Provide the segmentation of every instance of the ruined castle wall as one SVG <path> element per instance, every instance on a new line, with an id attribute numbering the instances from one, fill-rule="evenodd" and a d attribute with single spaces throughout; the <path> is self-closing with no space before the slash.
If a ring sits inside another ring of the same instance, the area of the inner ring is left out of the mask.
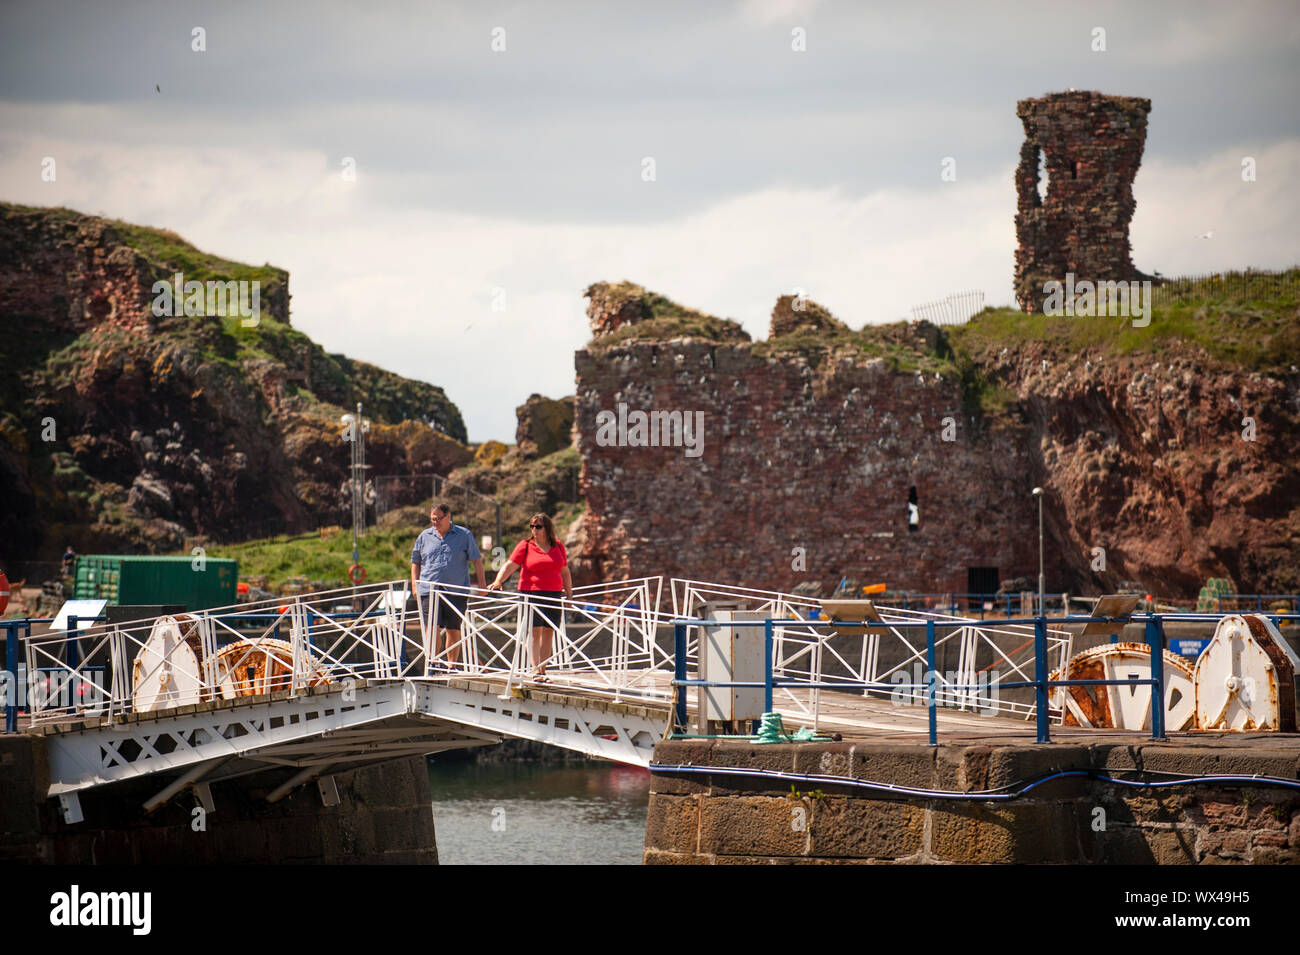
<path id="1" fill-rule="evenodd" d="M 1087 280 L 1130 280 L 1139 276 L 1131 260 L 1129 228 L 1135 207 L 1132 186 L 1141 160 L 1151 104 L 1149 99 L 1113 96 L 1087 91 L 1074 91 L 1019 101 L 1016 111 L 1023 123 L 1026 136 L 1015 175 L 1017 192 L 1015 283 L 1017 300 L 1025 311 L 1040 311 L 1044 281 L 1064 281 L 1067 271 Z M 1043 154 L 1048 180 L 1046 196 L 1039 198 L 1039 153 Z"/>
<path id="2" fill-rule="evenodd" d="M 588 503 L 586 553 L 605 580 L 662 573 L 757 587 L 786 589 L 813 579 L 831 587 L 843 576 L 938 592 L 966 592 L 968 567 L 994 567 L 1001 578 L 1036 573 L 1037 545 L 1028 458 L 1011 434 L 994 430 L 977 435 L 962 411 L 958 381 L 889 371 L 883 361 L 823 360 L 820 366 L 798 355 L 766 358 L 752 346 L 680 341 L 669 344 L 631 344 L 577 352 L 577 428 L 583 461 L 582 489 Z M 702 455 L 689 458 L 682 447 L 605 447 L 596 442 L 598 413 L 617 410 L 620 401 L 630 410 L 703 411 Z M 907 501 L 915 486 L 920 514 L 919 531 L 909 531 Z M 794 569 L 796 547 L 806 549 L 806 570 Z M 944 417 L 952 418 L 954 441 L 943 441 Z"/>

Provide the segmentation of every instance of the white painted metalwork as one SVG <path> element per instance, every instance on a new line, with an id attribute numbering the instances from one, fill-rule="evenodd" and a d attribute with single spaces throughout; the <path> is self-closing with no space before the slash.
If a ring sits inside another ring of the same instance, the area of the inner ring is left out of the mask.
<path id="1" fill-rule="evenodd" d="M 1234 615 L 1221 618 L 1211 640 L 1197 659 L 1194 674 L 1196 725 L 1201 730 L 1274 731 L 1290 729 L 1296 725 L 1296 700 L 1300 659 L 1270 620 L 1263 614 Z"/>
<path id="2" fill-rule="evenodd" d="M 1137 681 L 1134 686 L 1077 686 L 1052 688 L 1049 708 L 1055 713 L 1060 711 L 1065 723 L 1077 726 L 1138 731 L 1151 729 L 1152 686 Z M 1064 670 L 1051 672 L 1049 680 L 1083 679 L 1145 681 L 1153 678 L 1150 647 L 1139 644 L 1118 642 L 1102 644 L 1084 651 L 1069 660 Z M 1167 650 L 1163 652 L 1164 670 L 1164 730 L 1179 731 L 1195 728 L 1195 703 L 1192 666 L 1182 657 Z"/>
<path id="3" fill-rule="evenodd" d="M 577 588 L 569 600 L 536 601 L 527 596 L 437 585 L 417 598 L 399 581 L 63 633 L 35 635 L 26 641 L 26 672 L 49 680 L 26 700 L 33 724 L 50 726 L 51 795 L 157 772 L 196 772 L 191 788 L 276 765 L 297 766 L 300 783 L 385 759 L 494 742 L 506 735 L 546 742 L 591 755 L 645 766 L 668 721 L 673 665 L 672 621 L 699 616 L 706 604 L 721 601 L 789 623 L 774 627 L 774 677 L 809 684 L 870 683 L 847 692 L 891 696 L 896 702 L 924 704 L 924 690 L 908 668 L 925 659 L 925 632 L 899 627 L 900 622 L 935 620 L 939 644 L 957 647 L 958 674 L 940 674 L 940 704 L 989 712 L 1032 713 L 1032 704 L 997 699 L 996 681 L 975 689 L 958 689 L 996 665 L 1002 679 L 1032 679 L 1032 626 L 991 627 L 962 617 L 879 608 L 885 630 L 849 640 L 807 622 L 820 603 L 798 595 L 673 579 L 671 613 L 661 609 L 663 579 L 649 577 Z M 824 690 L 781 689 L 776 707 L 800 722 L 819 722 Z M 544 607 L 561 617 L 548 659 L 531 659 L 531 631 Z M 460 645 L 438 650 L 434 635 L 450 625 L 461 633 Z M 1069 634 L 1054 630 L 1048 635 L 1051 652 L 1068 659 Z M 688 645 L 688 671 L 696 671 L 699 626 L 692 625 Z M 437 598 L 465 597 L 465 610 Z"/>
<path id="4" fill-rule="evenodd" d="M 834 635 L 824 626 L 790 624 L 773 627 L 773 676 L 819 685 L 839 682 L 877 685 L 857 692 L 915 705 L 925 704 L 926 640 L 924 628 L 899 624 L 921 624 L 932 619 L 936 625 L 936 653 L 951 644 L 957 648 L 958 662 L 955 672 L 937 667 L 935 692 L 938 705 L 987 714 L 1033 716 L 1035 707 L 1029 692 L 1007 699 L 997 686 L 1001 682 L 1033 681 L 1033 623 L 988 625 L 982 621 L 923 610 L 875 606 L 887 634 L 867 632 L 854 639 Z M 776 619 L 812 621 L 821 611 L 821 601 L 808 596 L 675 578 L 671 583 L 673 613 L 682 618 L 699 618 L 713 602 L 732 602 Z M 789 688 L 774 690 L 774 706 L 790 715 L 809 717 L 818 726 L 822 690 L 814 689 L 805 702 Z M 1066 629 L 1048 627 L 1049 666 L 1063 666 L 1069 658 L 1073 637 Z M 689 640 L 690 658 L 694 662 L 697 639 Z M 885 642 L 886 658 L 894 662 L 882 664 L 882 638 Z"/>

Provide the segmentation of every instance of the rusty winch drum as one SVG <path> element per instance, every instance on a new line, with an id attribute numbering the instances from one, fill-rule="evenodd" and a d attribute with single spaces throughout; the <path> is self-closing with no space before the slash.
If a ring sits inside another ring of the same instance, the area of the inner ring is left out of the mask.
<path id="1" fill-rule="evenodd" d="M 239 641 L 222 648 L 215 657 L 215 684 L 222 699 L 260 695 L 290 688 L 293 674 L 293 651 L 290 643 L 270 636 Z M 308 659 L 308 685 L 312 686 L 330 683 L 328 677 L 316 660 Z"/>

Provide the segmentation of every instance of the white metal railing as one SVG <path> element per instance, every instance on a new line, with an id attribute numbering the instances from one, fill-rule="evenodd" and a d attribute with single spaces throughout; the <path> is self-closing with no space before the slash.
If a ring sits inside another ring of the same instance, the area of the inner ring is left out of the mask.
<path id="1" fill-rule="evenodd" d="M 26 704 L 34 723 L 153 710 L 283 690 L 295 695 L 312 686 L 355 680 L 417 679 L 438 680 L 474 675 L 504 677 L 506 688 L 534 677 L 545 666 L 549 680 L 620 699 L 668 700 L 672 690 L 654 673 L 672 670 L 671 653 L 657 644 L 661 578 L 642 578 L 574 589 L 573 600 L 541 600 L 519 592 L 486 593 L 469 588 L 432 585 L 432 591 L 413 600 L 407 583 L 398 581 L 113 625 L 36 635 L 26 640 Z M 533 659 L 531 629 L 548 608 L 558 621 L 549 656 Z M 435 644 L 434 635 L 441 628 L 460 630 L 460 643 Z M 430 596 L 463 598 L 464 612 L 451 602 Z"/>
<path id="2" fill-rule="evenodd" d="M 1036 710 L 1030 694 L 1022 692 L 1023 700 L 1004 698 L 997 684 L 1034 680 L 1034 624 L 988 624 L 968 618 L 930 611 L 875 606 L 882 621 L 875 629 L 857 636 L 839 636 L 826 627 L 810 623 L 821 610 L 820 599 L 793 594 L 675 578 L 671 582 L 673 612 L 683 618 L 702 618 L 711 603 L 733 603 L 781 620 L 810 620 L 808 625 L 789 624 L 773 627 L 773 678 L 796 680 L 814 688 L 802 693 L 791 687 L 776 687 L 773 705 L 799 716 L 811 717 L 815 728 L 819 722 L 824 683 L 877 684 L 880 688 L 845 690 L 922 706 L 926 697 L 927 648 L 924 629 L 900 625 L 936 622 L 936 653 L 950 644 L 957 646 L 957 668 L 946 671 L 935 668 L 935 695 L 938 705 L 982 713 L 1031 717 Z M 1047 628 L 1049 669 L 1064 666 L 1071 653 L 1073 633 L 1060 628 Z M 688 639 L 689 657 L 694 660 L 698 639 Z"/>
<path id="3" fill-rule="evenodd" d="M 774 627 L 773 676 L 806 684 L 810 689 L 779 687 L 775 708 L 819 724 L 826 683 L 871 684 L 871 688 L 848 687 L 842 692 L 923 705 L 926 644 L 923 631 L 900 625 L 934 620 L 937 648 L 957 647 L 957 670 L 935 674 L 939 705 L 990 713 L 1032 715 L 1033 701 L 1002 699 L 998 682 L 1033 680 L 1033 624 L 989 626 L 980 621 L 928 611 L 878 607 L 884 631 L 842 637 L 812 623 L 822 604 L 817 599 L 787 593 L 680 579 L 670 581 L 671 612 L 661 607 L 665 582 L 657 576 L 578 587 L 570 600 L 540 599 L 526 594 L 437 585 L 415 597 L 404 580 L 121 624 L 33 636 L 26 641 L 27 706 L 34 723 L 153 710 L 284 690 L 295 696 L 313 686 L 356 680 L 445 680 L 469 675 L 500 681 L 504 697 L 515 685 L 535 681 L 543 668 L 548 681 L 603 698 L 664 703 L 672 698 L 670 678 L 674 665 L 670 627 L 674 619 L 700 619 L 714 602 L 725 602 L 787 622 Z M 1070 655 L 1071 633 L 1052 628 L 1047 636 L 1052 668 L 1063 666 Z M 532 629 L 547 612 L 558 620 L 549 651 L 532 637 Z M 697 670 L 699 625 L 688 629 L 687 669 Z M 434 638 L 443 628 L 460 632 L 459 643 Z"/>

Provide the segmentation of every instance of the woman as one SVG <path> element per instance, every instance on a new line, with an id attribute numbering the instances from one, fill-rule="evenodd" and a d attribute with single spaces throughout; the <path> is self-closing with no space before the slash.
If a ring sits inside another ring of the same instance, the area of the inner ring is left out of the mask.
<path id="1" fill-rule="evenodd" d="M 560 598 L 567 600 L 572 598 L 572 582 L 564 546 L 556 539 L 553 523 L 547 515 L 539 513 L 530 518 L 530 537 L 520 541 L 488 590 L 500 590 L 517 569 L 522 568 L 519 589 L 532 607 L 533 619 L 530 646 L 532 663 L 539 682 L 548 682 L 545 675 L 547 662 L 552 655 L 554 630 L 562 628 L 562 613 Z"/>

